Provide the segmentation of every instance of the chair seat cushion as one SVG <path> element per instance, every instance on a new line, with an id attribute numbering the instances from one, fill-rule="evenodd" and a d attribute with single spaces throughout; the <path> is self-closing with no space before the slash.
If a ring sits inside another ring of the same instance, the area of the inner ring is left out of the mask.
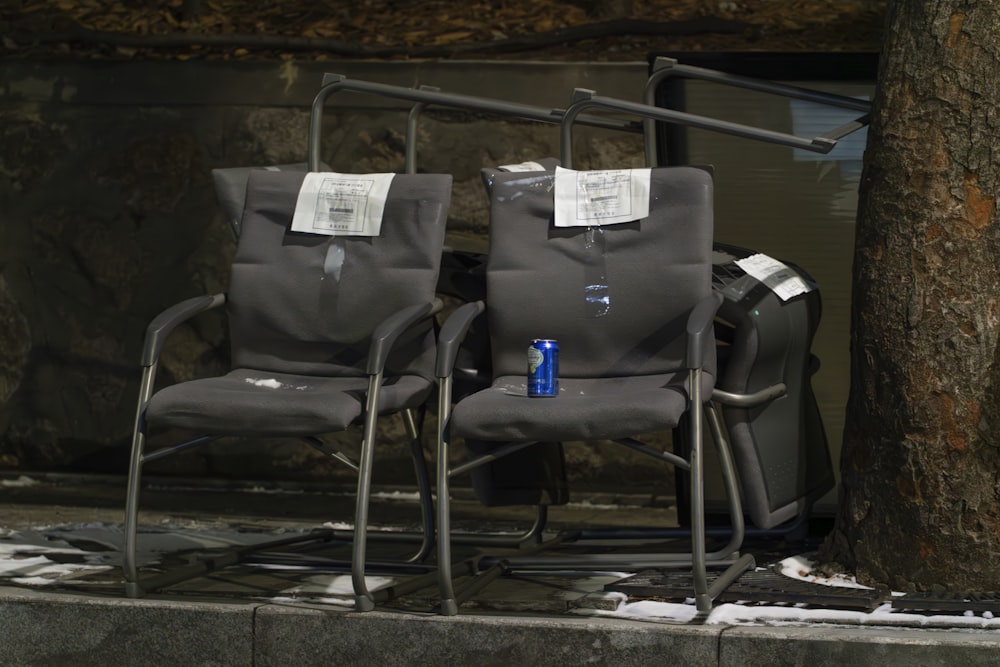
<path id="1" fill-rule="evenodd" d="M 687 405 L 685 386 L 687 371 L 678 373 L 614 378 L 585 379 L 561 378 L 559 396 L 540 398 L 527 397 L 525 376 L 508 376 L 497 378 L 490 387 L 461 400 L 454 408 L 451 424 L 452 433 L 463 437 L 497 441 L 557 441 L 613 439 L 670 429 L 676 426 Z M 713 381 L 710 375 L 702 374 L 709 392 Z"/>
<path id="2" fill-rule="evenodd" d="M 148 405 L 146 419 L 151 425 L 188 429 L 206 433 L 279 436 L 311 435 L 344 430 L 362 414 L 368 382 L 368 377 L 321 377 L 237 369 L 224 376 L 188 381 L 169 386 L 154 394 Z M 428 396 L 433 385 L 429 380 L 415 376 L 402 376 L 386 380 L 380 392 L 380 413 L 386 413 L 419 406 Z"/>

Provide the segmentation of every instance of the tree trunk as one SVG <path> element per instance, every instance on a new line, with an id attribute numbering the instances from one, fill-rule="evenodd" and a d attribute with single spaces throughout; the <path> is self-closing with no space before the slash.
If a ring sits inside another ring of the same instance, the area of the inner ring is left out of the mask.
<path id="1" fill-rule="evenodd" d="M 997 216 L 1000 164 L 1000 3 L 977 0 L 897 0 L 889 7 L 879 81 L 861 185 L 853 281 L 852 376 L 841 462 L 842 482 L 839 515 L 823 555 L 854 569 L 860 582 L 886 584 L 896 590 L 1000 590 L 1000 295 L 1000 231 Z"/>

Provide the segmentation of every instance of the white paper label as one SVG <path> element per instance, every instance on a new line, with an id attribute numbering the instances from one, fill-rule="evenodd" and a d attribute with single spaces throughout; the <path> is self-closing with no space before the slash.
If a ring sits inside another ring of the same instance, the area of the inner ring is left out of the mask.
<path id="1" fill-rule="evenodd" d="M 747 273 L 762 282 L 784 302 L 795 296 L 812 291 L 812 287 L 807 283 L 792 269 L 785 264 L 764 254 L 755 254 L 734 262 Z"/>
<path id="2" fill-rule="evenodd" d="M 517 164 L 507 165 L 498 167 L 500 171 L 513 172 L 545 171 L 544 166 L 534 161 L 528 161 Z"/>
<path id="3" fill-rule="evenodd" d="M 293 231 L 336 236 L 379 236 L 387 196 L 394 174 L 384 173 L 357 175 L 340 174 L 331 172 L 309 172 L 305 177 L 299 193 L 291 227 Z"/>
<path id="4" fill-rule="evenodd" d="M 555 215 L 554 224 L 558 227 L 585 226 L 596 226 L 629 222 L 649 216 L 649 199 L 650 169 L 590 171 L 578 171 L 557 167 L 555 173 Z"/>

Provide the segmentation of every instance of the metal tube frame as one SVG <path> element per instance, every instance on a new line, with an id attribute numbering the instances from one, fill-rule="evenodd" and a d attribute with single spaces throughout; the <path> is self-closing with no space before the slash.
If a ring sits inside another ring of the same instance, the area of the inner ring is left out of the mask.
<path id="1" fill-rule="evenodd" d="M 171 315 L 175 321 L 157 326 L 154 341 L 148 331 L 144 347 L 142 373 L 135 417 L 126 493 L 122 565 L 126 595 L 131 598 L 141 597 L 146 592 L 198 576 L 208 571 L 244 560 L 248 555 L 265 550 L 271 546 L 311 542 L 321 539 L 351 539 L 350 535 L 341 537 L 344 531 L 325 530 L 302 537 L 286 538 L 278 541 L 227 550 L 223 555 L 201 559 L 191 566 L 140 582 L 136 558 L 139 501 L 142 467 L 145 463 L 157 460 L 195 446 L 218 439 L 222 435 L 205 435 L 146 454 L 146 410 L 153 393 L 158 364 L 158 351 L 163 339 L 176 324 L 197 312 L 192 311 L 184 315 Z M 351 570 L 356 593 L 356 608 L 362 612 L 373 608 L 375 598 L 367 588 L 364 580 L 365 566 L 364 557 L 369 535 L 367 528 L 376 423 L 383 374 L 380 370 L 369 375 L 369 384 L 364 411 L 364 432 L 359 463 L 355 464 L 344 453 L 327 451 L 317 437 L 306 436 L 302 439 L 311 446 L 346 464 L 358 473 L 358 486 Z M 420 542 L 417 551 L 404 563 L 411 565 L 426 559 L 434 545 L 433 523 L 434 515 L 430 478 L 423 456 L 418 419 L 411 408 L 403 411 L 404 425 L 410 440 L 421 504 L 422 533 L 373 532 L 378 538 L 390 541 Z M 427 316 L 433 315 L 440 307 L 440 302 L 434 302 Z M 207 307 L 221 306 L 222 299 L 215 299 Z"/>
<path id="2" fill-rule="evenodd" d="M 413 128 L 421 111 L 431 105 L 455 109 L 485 113 L 553 124 L 560 124 L 564 110 L 546 108 L 482 97 L 442 92 L 436 88 L 425 86 L 416 89 L 365 81 L 349 79 L 339 74 L 326 74 L 323 79 L 323 85 L 315 98 L 311 109 L 308 154 L 309 171 L 320 171 L 320 144 L 322 129 L 322 118 L 327 99 L 334 93 L 345 91 L 367 93 L 389 98 L 414 102 L 418 105 L 415 112 L 411 109 L 407 128 Z M 641 125 L 598 116 L 583 116 L 577 120 L 580 124 L 639 133 L 642 129 Z M 415 170 L 415 152 L 407 165 Z"/>
<path id="3" fill-rule="evenodd" d="M 834 129 L 812 140 L 830 140 L 834 142 L 869 124 L 869 115 L 871 111 L 871 102 L 850 97 L 764 80 L 730 74 L 716 70 L 680 64 L 675 58 L 658 57 L 653 63 L 653 70 L 644 87 L 643 103 L 650 106 L 656 106 L 656 92 L 661 83 L 670 78 L 682 78 L 700 80 L 741 89 L 786 97 L 860 112 L 864 114 L 856 120 Z M 645 118 L 642 122 L 643 127 L 645 156 L 647 166 L 656 166 L 657 161 L 656 136 L 656 118 Z M 767 134 L 756 136 L 739 135 L 772 143 L 783 143 L 774 140 Z M 793 146 L 799 148 L 824 153 L 829 151 L 817 150 L 821 143 L 815 148 L 804 146 Z"/>
<path id="4" fill-rule="evenodd" d="M 633 126 L 609 119 L 581 115 L 588 108 L 628 113 L 642 117 L 647 163 L 655 162 L 655 124 L 658 120 L 826 154 L 833 149 L 839 139 L 867 124 L 866 116 L 817 137 L 807 138 L 658 107 L 602 97 L 591 91 L 577 89 L 571 106 L 564 111 L 461 95 L 443 93 L 434 88 L 412 89 L 347 79 L 338 75 L 327 75 L 311 109 L 308 155 L 309 169 L 318 172 L 323 110 L 328 96 L 342 90 L 371 93 L 415 102 L 407 118 L 406 171 L 416 172 L 416 127 L 419 116 L 429 104 L 560 124 L 561 162 L 567 169 L 572 166 L 572 127 L 576 123 L 630 130 Z M 710 585 L 705 570 L 707 561 L 731 556 L 743 542 L 744 524 L 731 452 L 715 406 L 708 404 L 707 414 L 720 455 L 733 523 L 731 537 L 724 549 L 708 554 L 705 545 L 702 420 L 706 402 L 701 399 L 700 369 L 691 370 L 691 452 L 689 461 L 675 461 L 657 451 L 658 457 L 691 470 L 692 566 L 698 612 L 709 612 L 714 598 L 753 564 L 753 556 L 742 555 Z M 868 112 L 870 104 L 862 101 L 675 64 L 660 64 L 644 90 L 647 103 L 662 78 L 681 75 Z M 450 534 L 450 515 L 447 497 L 450 477 L 511 452 L 506 450 L 479 458 L 449 472 L 448 461 L 451 377 L 439 379 L 438 459 L 437 464 L 439 541 Z M 364 583 L 364 563 L 372 445 L 366 438 L 361 455 L 352 574 L 358 610 L 372 609 L 376 601 Z M 459 601 L 453 585 L 449 550 L 439 551 L 438 579 L 441 592 L 441 614 L 456 614 Z M 372 380 L 366 416 L 366 432 L 376 410 L 379 377 Z M 752 400 L 757 397 L 719 396 L 723 402 Z M 643 444 L 625 440 L 625 444 L 646 454 Z M 503 561 L 503 569 L 510 567 L 510 561 Z"/>
<path id="5" fill-rule="evenodd" d="M 566 110 L 561 127 L 561 161 L 564 167 L 572 168 L 572 130 L 575 120 L 584 110 L 594 108 L 633 114 L 649 120 L 658 120 L 718 132 L 724 134 L 797 148 L 823 154 L 828 153 L 835 147 L 839 137 L 823 136 L 808 138 L 742 124 L 710 118 L 689 113 L 597 95 L 595 91 L 577 88 L 573 95 L 573 104 Z"/>

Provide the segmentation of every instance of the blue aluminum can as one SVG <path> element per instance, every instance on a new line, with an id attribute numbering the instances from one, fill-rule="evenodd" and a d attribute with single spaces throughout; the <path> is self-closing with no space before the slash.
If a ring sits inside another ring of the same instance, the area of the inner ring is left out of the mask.
<path id="1" fill-rule="evenodd" d="M 559 349 L 557 341 L 546 339 L 536 339 L 531 341 L 528 350 L 527 392 L 529 397 L 553 397 L 559 394 Z"/>

